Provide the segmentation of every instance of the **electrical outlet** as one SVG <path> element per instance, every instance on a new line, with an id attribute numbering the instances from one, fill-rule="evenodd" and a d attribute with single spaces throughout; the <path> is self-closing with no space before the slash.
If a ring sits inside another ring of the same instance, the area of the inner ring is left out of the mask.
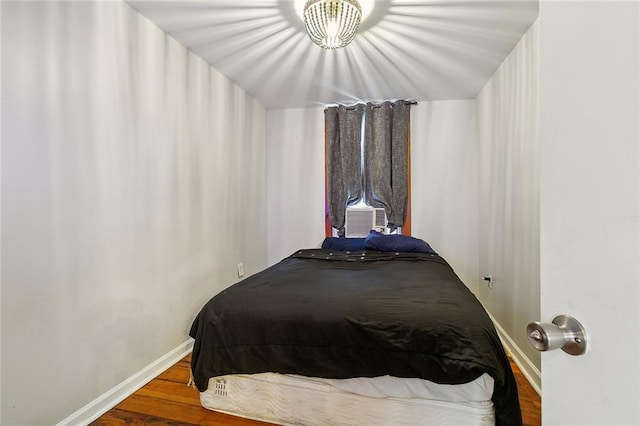
<path id="1" fill-rule="evenodd" d="M 482 277 L 484 278 L 482 279 L 486 282 L 489 289 L 493 289 L 493 278 L 491 274 L 487 276 Z"/>
<path id="2" fill-rule="evenodd" d="M 244 273 L 243 263 L 238 263 L 237 267 L 238 277 L 243 277 Z"/>

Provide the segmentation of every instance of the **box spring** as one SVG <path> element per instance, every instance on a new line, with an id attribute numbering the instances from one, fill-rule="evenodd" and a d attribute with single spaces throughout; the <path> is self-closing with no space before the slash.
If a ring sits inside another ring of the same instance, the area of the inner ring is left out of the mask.
<path id="1" fill-rule="evenodd" d="M 490 397 L 493 390 L 493 380 L 487 374 L 473 382 L 461 385 L 439 385 L 419 379 L 401 379 L 388 377 L 365 379 L 330 380 L 291 375 L 265 373 L 250 375 L 230 375 L 210 379 L 208 390 L 200 394 L 203 407 L 241 417 L 287 425 L 426 425 L 473 425 L 484 426 L 495 425 L 494 409 Z"/>

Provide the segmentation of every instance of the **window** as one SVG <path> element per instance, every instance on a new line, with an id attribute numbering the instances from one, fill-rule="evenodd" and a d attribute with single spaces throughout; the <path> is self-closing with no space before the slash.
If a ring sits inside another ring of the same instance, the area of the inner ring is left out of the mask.
<path id="1" fill-rule="evenodd" d="M 393 102 L 387 101 L 380 104 L 366 103 L 347 107 L 343 105 L 328 107 L 325 111 L 325 164 L 326 178 L 325 219 L 327 236 L 334 234 L 345 236 L 346 209 L 360 205 L 384 210 L 391 232 L 401 227 L 404 234 L 410 234 L 410 185 L 409 128 L 410 105 L 415 103 L 400 100 Z"/>

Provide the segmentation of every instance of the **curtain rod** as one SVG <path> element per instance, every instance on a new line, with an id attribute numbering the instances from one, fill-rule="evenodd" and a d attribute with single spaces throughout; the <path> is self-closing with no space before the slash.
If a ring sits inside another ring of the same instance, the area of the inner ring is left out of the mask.
<path id="1" fill-rule="evenodd" d="M 418 103 L 417 101 L 413 100 L 407 100 L 409 101 L 405 101 L 405 105 L 417 105 Z M 346 108 L 347 110 L 351 110 L 355 109 L 358 104 L 354 105 L 348 106 Z M 384 102 L 382 103 L 373 105 L 373 108 L 378 108 L 382 107 Z M 328 107 L 324 109 L 326 110 L 330 107 Z M 340 105 L 336 105 L 334 106 L 338 106 Z"/>

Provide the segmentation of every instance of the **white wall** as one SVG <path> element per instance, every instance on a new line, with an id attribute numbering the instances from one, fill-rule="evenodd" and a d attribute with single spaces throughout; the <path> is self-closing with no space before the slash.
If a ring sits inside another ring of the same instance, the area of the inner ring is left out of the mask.
<path id="1" fill-rule="evenodd" d="M 477 215 L 475 127 L 475 101 L 444 101 L 440 102 L 421 102 L 412 108 L 412 220 L 413 234 L 426 240 L 451 263 L 465 283 L 473 289 L 477 284 Z M 273 110 L 268 112 L 267 137 L 268 150 L 269 246 L 269 264 L 275 263 L 299 248 L 319 246 L 324 237 L 324 118 L 322 107 L 317 109 Z"/>
<path id="2" fill-rule="evenodd" d="M 485 276 L 491 274 L 493 278 L 493 290 L 484 284 L 480 286 L 480 299 L 501 326 L 538 371 L 535 380 L 539 380 L 540 354 L 528 343 L 525 333 L 526 325 L 531 321 L 538 321 L 540 316 L 539 192 L 538 82 L 538 24 L 536 21 L 505 60 L 477 98 L 479 163 L 478 170 L 479 194 L 479 247 L 480 273 Z"/>
<path id="3" fill-rule="evenodd" d="M 270 265 L 275 263 L 290 255 L 297 249 L 319 247 L 325 236 L 324 217 L 324 193 L 325 187 L 324 164 L 324 115 L 323 108 L 308 109 L 269 110 L 267 116 L 268 234 L 268 261 Z"/>
<path id="4" fill-rule="evenodd" d="M 247 275 L 266 267 L 266 109 L 124 4 L 120 2 L 2 2 L 2 354 L 2 425 L 52 424 L 64 418 L 126 378 L 187 340 L 189 324 L 204 302 L 216 292 L 237 280 L 236 264 L 242 261 Z"/>
<path id="5" fill-rule="evenodd" d="M 3 231 L 3 224 L 0 216 L 0 424 L 2 421 L 2 364 L 2 313 L 2 278 L 3 274 L 2 259 L 2 240 L 1 236 Z M 2 103 L 0 100 L 0 215 L 2 211 L 2 198 L 1 194 L 2 190 L 2 115 Z M 2 21 L 2 6 L 0 3 L 0 94 L 3 94 L 2 59 L 2 28 L 3 30 Z"/>
<path id="6" fill-rule="evenodd" d="M 458 275 L 473 292 L 477 293 L 479 280 L 478 261 L 477 146 L 475 101 L 471 100 L 422 102 L 412 108 L 411 149 L 411 166 L 412 234 L 429 242 L 436 251 L 450 263 Z"/>

